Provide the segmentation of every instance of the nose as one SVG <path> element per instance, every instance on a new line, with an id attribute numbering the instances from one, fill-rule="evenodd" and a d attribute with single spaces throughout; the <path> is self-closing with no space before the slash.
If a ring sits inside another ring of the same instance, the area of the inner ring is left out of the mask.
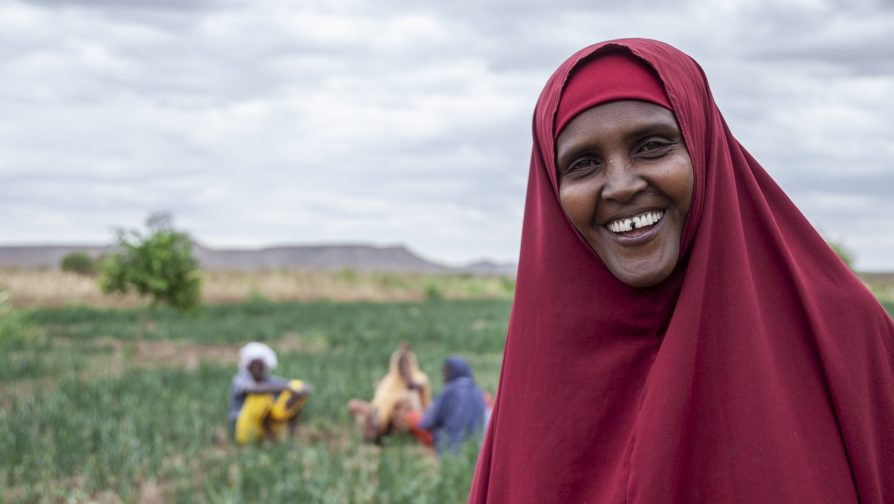
<path id="1" fill-rule="evenodd" d="M 608 162 L 606 168 L 606 177 L 602 192 L 603 198 L 624 202 L 630 201 L 634 196 L 645 189 L 648 185 L 646 180 L 641 176 L 637 172 L 629 161 L 625 159 L 615 159 Z"/>

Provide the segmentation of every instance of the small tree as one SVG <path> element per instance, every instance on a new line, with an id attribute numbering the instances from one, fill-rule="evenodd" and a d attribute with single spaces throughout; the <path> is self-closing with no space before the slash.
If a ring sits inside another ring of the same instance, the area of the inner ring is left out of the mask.
<path id="1" fill-rule="evenodd" d="M 86 252 L 71 252 L 62 257 L 60 265 L 61 270 L 65 272 L 70 272 L 82 275 L 93 275 L 96 271 L 96 261 L 90 257 Z"/>
<path id="2" fill-rule="evenodd" d="M 135 230 L 118 230 L 117 243 L 119 250 L 105 260 L 100 284 L 105 293 L 126 293 L 132 291 L 150 299 L 151 306 L 166 304 L 180 310 L 188 310 L 197 306 L 200 300 L 201 280 L 198 269 L 198 263 L 192 254 L 192 244 L 187 234 L 174 230 L 172 216 L 166 213 L 155 213 L 146 220 L 147 231 L 144 235 Z"/>

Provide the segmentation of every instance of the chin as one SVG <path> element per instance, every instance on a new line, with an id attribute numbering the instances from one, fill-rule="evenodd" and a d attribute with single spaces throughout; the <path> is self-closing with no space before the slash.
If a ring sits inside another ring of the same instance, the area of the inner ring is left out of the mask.
<path id="1" fill-rule="evenodd" d="M 609 266 L 608 269 L 616 278 L 626 285 L 637 288 L 646 288 L 655 286 L 667 279 L 673 271 L 676 261 L 674 261 L 669 264 L 659 266 L 645 269 L 641 268 L 621 268 Z"/>
<path id="2" fill-rule="evenodd" d="M 615 276 L 623 283 L 629 286 L 637 288 L 647 288 L 656 285 L 665 279 L 668 275 L 650 275 L 644 276 L 640 275 L 636 276 L 625 276 L 616 274 Z"/>

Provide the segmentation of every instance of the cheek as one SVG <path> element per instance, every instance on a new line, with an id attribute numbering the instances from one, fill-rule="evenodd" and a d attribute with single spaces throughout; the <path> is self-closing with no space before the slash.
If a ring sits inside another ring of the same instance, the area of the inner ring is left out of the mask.
<path id="1" fill-rule="evenodd" d="M 597 201 L 595 189 L 581 182 L 560 185 L 559 198 L 560 204 L 564 212 L 576 227 L 580 228 L 588 226 L 594 219 Z"/>
<path id="2" fill-rule="evenodd" d="M 655 182 L 661 185 L 657 188 L 668 197 L 679 211 L 684 219 L 688 213 L 691 203 L 694 183 L 693 166 L 687 153 L 674 158 L 672 162 L 667 164 L 662 174 L 660 181 Z"/>
<path id="3" fill-rule="evenodd" d="M 694 173 L 691 160 L 687 154 L 680 168 L 681 172 L 678 177 L 679 205 L 684 219 L 687 215 L 691 205 L 694 185 Z"/>

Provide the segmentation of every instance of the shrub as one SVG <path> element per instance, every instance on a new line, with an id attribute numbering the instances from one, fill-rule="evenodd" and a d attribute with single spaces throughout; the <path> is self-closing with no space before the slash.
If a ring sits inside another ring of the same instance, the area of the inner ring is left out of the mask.
<path id="1" fill-rule="evenodd" d="M 174 230 L 170 214 L 153 214 L 147 221 L 148 232 L 144 234 L 134 230 L 118 232 L 117 243 L 120 251 L 110 256 L 105 262 L 100 283 L 102 290 L 107 293 L 126 293 L 132 291 L 150 299 L 151 305 L 166 304 L 181 311 L 195 308 L 200 301 L 201 283 L 197 261 L 192 254 L 192 244 L 187 234 Z"/>
<path id="2" fill-rule="evenodd" d="M 434 283 L 430 283 L 425 286 L 424 291 L 425 299 L 429 301 L 439 301 L 444 299 L 444 295 L 443 290 L 440 286 Z"/>
<path id="3" fill-rule="evenodd" d="M 61 260 L 60 267 L 63 272 L 70 272 L 82 275 L 92 275 L 96 273 L 97 266 L 97 262 L 86 253 L 84 252 L 73 252 L 65 255 Z"/>

